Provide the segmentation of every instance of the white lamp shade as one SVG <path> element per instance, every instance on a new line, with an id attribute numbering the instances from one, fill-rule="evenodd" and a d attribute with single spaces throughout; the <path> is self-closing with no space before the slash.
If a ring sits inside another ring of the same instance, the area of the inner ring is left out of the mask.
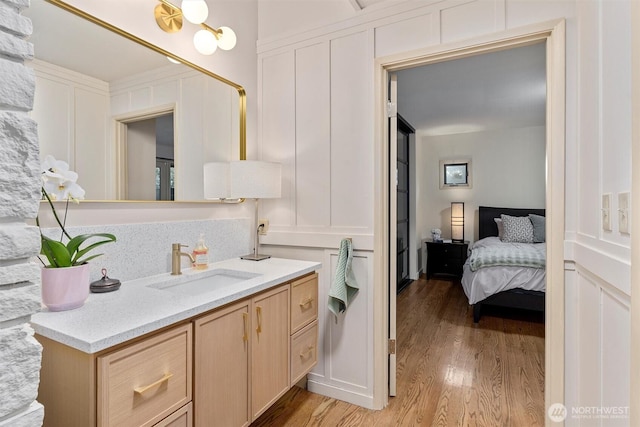
<path id="1" fill-rule="evenodd" d="M 235 32 L 229 27 L 224 26 L 219 28 L 222 32 L 221 36 L 218 40 L 218 48 L 225 50 L 230 50 L 234 48 L 237 42 L 237 38 Z"/>
<path id="2" fill-rule="evenodd" d="M 196 50 L 200 53 L 204 55 L 211 55 L 216 51 L 217 47 L 217 40 L 215 36 L 212 32 L 205 29 L 203 29 L 196 32 L 193 39 Z"/>
<path id="3" fill-rule="evenodd" d="M 204 164 L 204 199 L 226 199 L 230 197 L 230 183 L 229 179 L 230 175 L 230 167 L 229 163 L 221 162 L 213 162 Z"/>
<path id="4" fill-rule="evenodd" d="M 452 241 L 457 241 L 459 242 L 464 241 L 464 202 L 451 202 L 451 225 Z"/>
<path id="5" fill-rule="evenodd" d="M 230 198 L 277 198 L 281 197 L 281 165 L 277 163 L 258 161 L 241 160 L 230 163 Z"/>
<path id="6" fill-rule="evenodd" d="M 208 15 L 208 7 L 205 0 L 183 0 L 181 5 L 182 13 L 185 19 L 190 22 L 196 24 L 201 24 L 207 19 Z"/>

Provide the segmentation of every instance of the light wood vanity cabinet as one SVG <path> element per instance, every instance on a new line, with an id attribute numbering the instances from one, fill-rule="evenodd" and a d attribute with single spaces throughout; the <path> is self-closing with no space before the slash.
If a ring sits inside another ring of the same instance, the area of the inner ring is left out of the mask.
<path id="1" fill-rule="evenodd" d="M 245 300 L 201 317 L 194 321 L 195 346 L 194 357 L 196 368 L 194 374 L 195 414 L 194 421 L 196 426 L 247 426 L 251 421 L 249 393 L 250 333 L 250 318 L 251 300 Z"/>
<path id="2" fill-rule="evenodd" d="M 294 281 L 291 285 L 291 342 L 290 385 L 293 386 L 305 376 L 317 363 L 318 328 L 317 324 L 318 310 L 318 277 L 316 273 Z"/>
<path id="3" fill-rule="evenodd" d="M 317 274 L 313 273 L 194 318 L 176 326 L 95 354 L 88 354 L 36 334 L 43 347 L 43 359 L 38 400 L 45 405 L 44 426 L 96 426 L 100 427 L 115 426 L 175 427 L 192 426 L 247 426 L 311 370 L 317 360 Z"/>
<path id="4" fill-rule="evenodd" d="M 309 372 L 317 360 L 317 323 L 318 275 L 314 273 L 302 278 L 231 305 L 195 320 L 194 417 L 196 427 L 221 426 L 246 426 L 256 419 L 290 388 Z"/>
<path id="5" fill-rule="evenodd" d="M 45 406 L 44 426 L 91 426 L 106 427 L 153 426 L 182 425 L 165 423 L 165 418 L 173 416 L 170 420 L 189 419 L 191 410 L 189 404 L 192 394 L 192 328 L 189 322 L 158 333 L 114 350 L 98 354 L 88 354 L 43 337 L 36 336 L 43 346 L 43 357 L 38 401 Z"/>

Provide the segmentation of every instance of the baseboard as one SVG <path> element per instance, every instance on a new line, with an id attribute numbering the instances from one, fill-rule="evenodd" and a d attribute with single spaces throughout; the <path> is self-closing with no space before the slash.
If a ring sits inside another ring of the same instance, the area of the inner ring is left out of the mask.
<path id="1" fill-rule="evenodd" d="M 373 396 L 367 396 L 352 391 L 346 390 L 333 386 L 316 382 L 309 378 L 307 381 L 307 387 L 308 391 L 343 401 L 369 409 L 378 410 L 383 408 L 375 408 Z"/>

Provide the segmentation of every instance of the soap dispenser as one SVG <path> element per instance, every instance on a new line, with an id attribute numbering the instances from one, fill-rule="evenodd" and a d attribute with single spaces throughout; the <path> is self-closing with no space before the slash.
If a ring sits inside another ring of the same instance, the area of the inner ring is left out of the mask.
<path id="1" fill-rule="evenodd" d="M 208 249 L 204 241 L 204 234 L 200 234 L 198 241 L 194 249 L 192 254 L 194 259 L 193 267 L 197 269 L 204 269 L 208 268 Z"/>

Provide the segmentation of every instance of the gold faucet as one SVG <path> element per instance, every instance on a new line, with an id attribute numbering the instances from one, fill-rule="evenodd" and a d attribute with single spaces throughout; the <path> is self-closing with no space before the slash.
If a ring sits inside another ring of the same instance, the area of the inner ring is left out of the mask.
<path id="1" fill-rule="evenodd" d="M 171 275 L 181 275 L 181 257 L 185 256 L 189 258 L 192 264 L 196 262 L 195 261 L 191 254 L 181 251 L 181 247 L 187 247 L 187 245 L 183 245 L 179 243 L 172 243 L 172 266 Z"/>

